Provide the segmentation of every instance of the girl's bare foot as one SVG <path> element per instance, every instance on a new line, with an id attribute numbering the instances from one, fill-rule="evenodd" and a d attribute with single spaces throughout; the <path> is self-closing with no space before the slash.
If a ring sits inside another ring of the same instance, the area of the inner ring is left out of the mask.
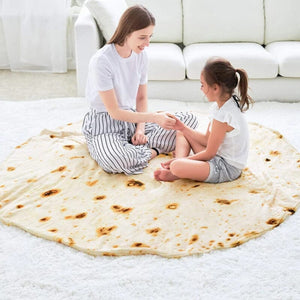
<path id="1" fill-rule="evenodd" d="M 171 159 L 165 162 L 161 163 L 162 168 L 165 169 L 170 169 L 170 164 L 176 159 Z"/>
<path id="2" fill-rule="evenodd" d="M 172 174 L 170 170 L 166 169 L 159 169 L 155 171 L 154 172 L 154 178 L 159 181 L 166 181 L 170 182 L 179 179 L 178 177 Z"/>
<path id="3" fill-rule="evenodd" d="M 170 169 L 170 164 L 165 163 L 161 163 L 161 167 L 164 169 Z"/>

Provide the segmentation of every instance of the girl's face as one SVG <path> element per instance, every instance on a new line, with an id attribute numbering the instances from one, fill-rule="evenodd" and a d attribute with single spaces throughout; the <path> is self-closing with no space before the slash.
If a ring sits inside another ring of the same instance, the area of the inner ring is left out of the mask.
<path id="1" fill-rule="evenodd" d="M 214 88 L 208 85 L 204 77 L 202 72 L 200 80 L 201 84 L 201 89 L 202 91 L 206 96 L 208 100 L 209 101 L 211 102 L 216 101 L 216 97 Z"/>
<path id="2" fill-rule="evenodd" d="M 155 26 L 151 25 L 143 29 L 132 32 L 127 38 L 125 44 L 133 51 L 137 53 L 137 54 L 142 52 L 146 46 L 147 47 L 148 47 L 153 33 L 154 27 Z"/>

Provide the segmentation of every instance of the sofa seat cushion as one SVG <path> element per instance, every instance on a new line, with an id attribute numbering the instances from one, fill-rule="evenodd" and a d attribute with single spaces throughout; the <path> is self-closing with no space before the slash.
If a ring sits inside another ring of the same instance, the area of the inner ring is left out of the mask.
<path id="1" fill-rule="evenodd" d="M 151 43 L 147 50 L 148 57 L 149 61 L 148 78 L 150 80 L 183 80 L 185 77 L 185 64 L 183 56 L 182 51 L 178 45 L 170 43 Z"/>
<path id="2" fill-rule="evenodd" d="M 201 72 L 207 60 L 212 56 L 222 57 L 230 61 L 235 68 L 241 68 L 246 70 L 249 78 L 275 78 L 278 74 L 278 65 L 276 61 L 269 52 L 266 51 L 261 45 L 254 43 L 203 43 L 199 44 L 195 44 L 185 47 L 183 53 L 187 70 L 187 77 L 190 79 L 197 79 L 199 80 Z"/>
<path id="3" fill-rule="evenodd" d="M 291 41 L 289 42 L 275 42 L 271 43 L 266 46 L 266 50 L 274 56 L 278 62 L 279 66 L 279 75 L 286 77 L 300 77 L 300 41 Z"/>

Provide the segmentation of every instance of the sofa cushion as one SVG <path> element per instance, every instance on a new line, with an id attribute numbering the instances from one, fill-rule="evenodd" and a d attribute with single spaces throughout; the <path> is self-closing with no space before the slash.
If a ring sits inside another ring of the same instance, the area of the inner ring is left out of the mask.
<path id="1" fill-rule="evenodd" d="M 154 42 L 169 42 L 178 43 L 182 42 L 182 9 L 181 0 L 144 0 L 126 0 L 129 7 L 136 4 L 140 4 L 146 7 L 154 16 L 156 20 L 156 24 L 153 35 L 152 40 Z"/>
<path id="2" fill-rule="evenodd" d="M 202 42 L 255 42 L 261 44 L 264 42 L 264 19 L 263 0 L 208 0 L 182 0 L 183 4 L 184 25 L 183 42 L 186 45 Z"/>
<path id="3" fill-rule="evenodd" d="M 279 75 L 286 77 L 300 77 L 300 42 L 294 41 L 288 42 L 275 42 L 271 43 L 266 46 L 266 50 L 270 53 L 275 57 L 279 65 Z"/>
<path id="4" fill-rule="evenodd" d="M 87 0 L 85 4 L 87 6 L 102 32 L 104 37 L 107 41 L 111 38 L 118 24 L 120 18 L 123 13 L 128 7 L 125 0 Z"/>
<path id="5" fill-rule="evenodd" d="M 261 45 L 254 43 L 203 43 L 199 44 L 195 44 L 185 47 L 183 53 L 186 64 L 187 72 L 187 77 L 190 79 L 197 79 L 199 80 L 201 72 L 207 60 L 213 56 L 223 57 L 229 60 L 235 68 L 241 68 L 245 69 L 250 79 L 251 78 L 275 78 L 278 74 L 278 65 L 276 61 L 269 52 L 266 51 Z"/>
<path id="6" fill-rule="evenodd" d="M 270 42 L 277 41 L 300 40 L 300 18 L 299 14 L 300 10 L 300 0 L 265 0 L 265 44 L 272 43 Z"/>
<path id="7" fill-rule="evenodd" d="M 171 43 L 151 43 L 150 46 L 146 49 L 148 56 L 149 61 L 148 78 L 150 80 L 183 80 L 185 77 L 185 65 L 183 57 L 182 51 L 178 45 Z"/>

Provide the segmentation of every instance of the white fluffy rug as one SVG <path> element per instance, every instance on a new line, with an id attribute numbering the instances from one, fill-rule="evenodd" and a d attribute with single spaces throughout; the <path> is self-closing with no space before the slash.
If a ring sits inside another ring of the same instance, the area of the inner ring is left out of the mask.
<path id="1" fill-rule="evenodd" d="M 300 299 L 300 214 L 299 210 L 282 224 L 269 232 L 238 247 L 215 251 L 199 256 L 192 256 L 179 259 L 168 259 L 157 256 L 93 257 L 60 244 L 39 238 L 15 227 L 8 227 L 0 223 L 0 299 L 208 299 Z M 4 160 L 15 147 L 45 128 L 53 129 L 59 126 L 82 119 L 87 107 L 82 98 L 66 98 L 28 102 L 18 102 L 0 101 L 0 161 Z M 248 119 L 280 131 L 294 147 L 300 151 L 300 103 L 295 104 L 267 102 L 269 103 L 258 103 L 246 114 Z M 150 110 L 201 110 L 207 113 L 208 103 L 186 103 L 152 100 L 150 104 Z"/>

